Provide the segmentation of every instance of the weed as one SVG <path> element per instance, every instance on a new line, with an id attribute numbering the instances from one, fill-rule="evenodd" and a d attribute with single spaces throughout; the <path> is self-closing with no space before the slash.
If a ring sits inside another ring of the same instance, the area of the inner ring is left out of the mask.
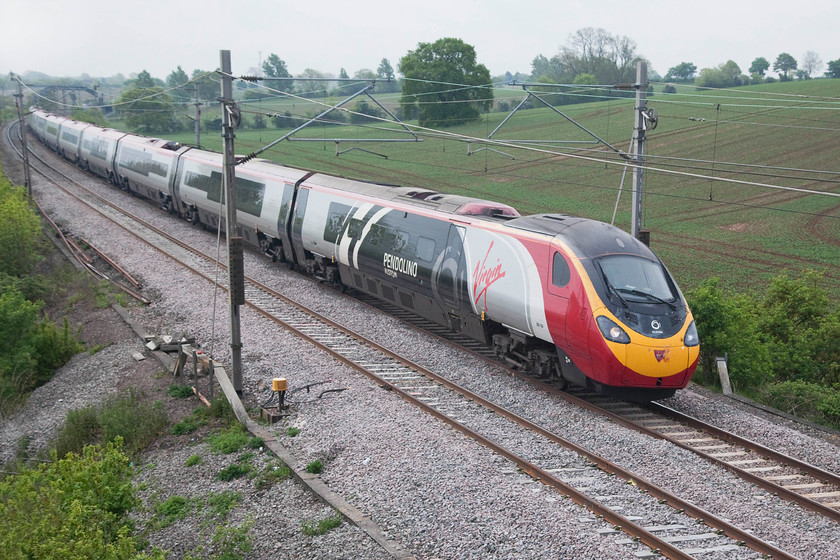
<path id="1" fill-rule="evenodd" d="M 212 401 L 210 407 L 207 411 L 208 416 L 211 418 L 220 419 L 228 421 L 229 423 L 235 421 L 235 415 L 231 406 L 224 396 L 220 396 Z"/>
<path id="2" fill-rule="evenodd" d="M 317 459 L 306 465 L 306 472 L 313 474 L 320 474 L 323 470 L 323 465 L 321 460 L 317 460 Z"/>
<path id="3" fill-rule="evenodd" d="M 192 418 L 187 418 L 173 425 L 170 431 L 171 434 L 176 435 L 184 435 L 192 433 L 196 431 L 200 426 L 199 422 Z"/>
<path id="4" fill-rule="evenodd" d="M 218 560 L 239 560 L 245 558 L 253 549 L 253 543 L 251 537 L 248 533 L 253 524 L 253 520 L 250 520 L 237 527 L 218 526 L 215 531 L 211 540 L 214 553 L 211 558 Z"/>
<path id="5" fill-rule="evenodd" d="M 190 467 L 201 464 L 203 464 L 203 460 L 199 455 L 195 454 L 189 457 L 185 463 L 185 466 Z"/>
<path id="6" fill-rule="evenodd" d="M 243 476 L 249 473 L 252 469 L 250 464 L 233 463 L 221 471 L 216 476 L 217 479 L 223 481 L 229 481 Z"/>
<path id="7" fill-rule="evenodd" d="M 252 449 L 262 449 L 265 445 L 264 439 L 260 437 L 251 437 L 248 442 L 248 447 Z"/>
<path id="8" fill-rule="evenodd" d="M 257 476 L 255 482 L 255 488 L 262 490 L 267 488 L 278 482 L 288 479 L 291 475 L 291 470 L 286 464 L 281 461 L 274 464 L 268 464 Z"/>
<path id="9" fill-rule="evenodd" d="M 181 385 L 173 384 L 167 389 L 167 393 L 170 397 L 183 399 L 188 398 L 193 396 L 193 391 L 191 386 L 187 385 Z"/>
<path id="10" fill-rule="evenodd" d="M 207 499 L 206 504 L 206 509 L 205 514 L 213 517 L 217 517 L 223 520 L 227 517 L 228 513 L 241 502 L 243 498 L 241 492 L 227 491 L 222 491 L 224 492 L 211 494 Z"/>
<path id="11" fill-rule="evenodd" d="M 302 522 L 302 531 L 304 535 L 311 536 L 317 536 L 322 535 L 333 529 L 338 527 L 342 524 L 343 520 L 342 516 L 338 513 L 336 513 L 315 523 L 307 522 Z"/>
<path id="12" fill-rule="evenodd" d="M 177 521 L 186 517 L 194 507 L 192 503 L 187 498 L 177 495 L 173 495 L 165 501 L 159 504 L 154 508 L 156 517 L 156 526 L 161 529 L 173 524 Z"/>
<path id="13" fill-rule="evenodd" d="M 286 431 L 286 432 L 289 437 L 293 437 L 297 436 L 300 432 L 300 429 L 296 427 L 288 427 Z"/>
<path id="14" fill-rule="evenodd" d="M 226 430 L 208 436 L 207 440 L 212 450 L 217 453 L 228 454 L 234 453 L 238 451 L 251 440 L 240 424 L 235 424 Z"/>
<path id="15" fill-rule="evenodd" d="M 108 347 L 111 344 L 97 344 L 89 349 L 88 351 L 89 355 L 93 355 L 102 350 Z"/>

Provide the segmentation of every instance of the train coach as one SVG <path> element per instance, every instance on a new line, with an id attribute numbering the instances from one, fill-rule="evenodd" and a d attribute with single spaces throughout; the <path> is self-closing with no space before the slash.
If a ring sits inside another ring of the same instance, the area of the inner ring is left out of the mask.
<path id="1" fill-rule="evenodd" d="M 262 252 L 337 287 L 355 289 L 391 303 L 492 347 L 500 358 L 547 379 L 574 384 L 627 400 L 649 400 L 667 397 L 686 386 L 697 365 L 700 345 L 692 316 L 679 287 L 657 256 L 645 245 L 622 230 L 598 221 L 557 214 L 522 215 L 505 204 L 427 190 L 365 182 L 292 168 L 263 160 L 252 160 L 236 168 L 239 234 Z M 64 156 L 135 193 L 151 199 L 187 220 L 213 228 L 225 228 L 221 210 L 223 163 L 220 154 L 89 125 L 81 130 L 77 154 Z M 35 134 L 52 148 L 50 127 L 78 130 L 79 125 L 36 110 L 29 124 Z M 99 159 L 93 166 L 85 146 L 98 147 Z"/>

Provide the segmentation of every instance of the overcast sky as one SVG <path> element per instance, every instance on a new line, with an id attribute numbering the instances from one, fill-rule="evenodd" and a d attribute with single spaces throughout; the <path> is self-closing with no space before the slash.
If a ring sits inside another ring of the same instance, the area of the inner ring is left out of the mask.
<path id="1" fill-rule="evenodd" d="M 350 75 L 363 68 L 374 70 L 385 57 L 396 71 L 399 59 L 420 42 L 431 42 L 444 37 L 456 37 L 475 47 L 478 59 L 495 76 L 507 71 L 529 73 L 535 55 L 554 56 L 574 31 L 586 27 L 602 28 L 611 34 L 627 36 L 637 43 L 637 53 L 647 58 L 659 74 L 686 60 L 701 69 L 734 60 L 746 74 L 753 59 L 762 55 L 772 64 L 780 52 L 787 52 L 801 62 L 806 51 L 814 51 L 826 62 L 840 58 L 840 2 L 836 0 L 799 0 L 791 3 L 774 0 L 640 0 L 636 2 L 603 0 L 324 0 L 318 1 L 219 0 L 2 0 L 3 30 L 0 34 L 0 73 L 38 71 L 54 76 L 110 76 L 121 73 L 127 76 L 146 70 L 162 80 L 179 65 L 190 75 L 195 69 L 210 70 L 219 67 L 219 50 L 230 50 L 234 75 L 245 74 L 272 53 L 278 54 L 293 75 L 310 68 L 335 75 L 344 67 Z"/>

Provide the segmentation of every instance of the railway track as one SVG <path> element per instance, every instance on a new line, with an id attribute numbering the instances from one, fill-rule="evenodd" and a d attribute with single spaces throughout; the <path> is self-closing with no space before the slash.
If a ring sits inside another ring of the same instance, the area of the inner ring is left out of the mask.
<path id="1" fill-rule="evenodd" d="M 533 383 L 573 404 L 607 418 L 618 424 L 655 438 L 665 440 L 678 447 L 694 452 L 705 459 L 770 492 L 840 523 L 840 475 L 817 467 L 682 413 L 659 403 L 639 404 L 623 402 L 571 387 L 561 390 L 498 361 L 492 351 L 468 339 L 386 303 L 365 295 L 355 295 L 356 299 L 390 314 L 412 326 L 468 351 L 477 357 Z"/>
<path id="2" fill-rule="evenodd" d="M 670 558 L 691 558 L 700 553 L 705 558 L 754 558 L 756 553 L 776 558 L 794 558 L 790 554 L 660 488 L 638 476 L 554 433 L 448 380 L 442 376 L 408 360 L 306 308 L 253 279 L 246 279 L 246 304 L 268 319 L 318 346 L 342 362 L 371 378 L 377 383 L 510 460 L 517 469 L 511 469 L 511 476 L 527 476 L 553 488 L 588 508 L 594 516 L 585 518 L 598 527 L 602 519 L 610 525 L 599 529 L 603 534 L 622 533 L 619 542 L 634 547 L 638 558 L 661 553 Z M 117 225 L 209 282 L 215 282 L 219 267 L 214 258 L 194 250 L 155 227 L 123 211 L 108 200 L 88 191 L 82 194 L 73 191 L 86 188 L 79 184 L 69 188 L 56 181 L 58 187 Z M 633 516 L 632 510 L 643 504 L 646 516 Z"/>

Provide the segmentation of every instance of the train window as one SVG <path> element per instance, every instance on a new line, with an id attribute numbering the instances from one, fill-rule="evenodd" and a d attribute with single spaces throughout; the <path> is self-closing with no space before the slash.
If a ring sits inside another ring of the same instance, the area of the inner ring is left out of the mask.
<path id="1" fill-rule="evenodd" d="M 602 258 L 598 261 L 609 283 L 628 301 L 648 302 L 652 299 L 648 295 L 660 300 L 673 301 L 676 297 L 671 289 L 664 270 L 661 265 L 653 261 L 629 255 L 616 255 Z"/>
<path id="2" fill-rule="evenodd" d="M 119 165 L 124 168 L 147 177 L 151 174 L 157 175 L 161 177 L 166 177 L 169 169 L 168 164 L 155 161 L 150 153 L 129 148 L 123 148 L 120 153 L 119 158 Z"/>
<path id="3" fill-rule="evenodd" d="M 207 199 L 214 202 L 221 202 L 222 180 L 222 176 L 220 172 L 211 170 L 209 174 L 202 174 L 199 172 L 188 171 L 185 175 L 184 184 L 202 191 L 207 194 Z"/>
<path id="4" fill-rule="evenodd" d="M 400 253 L 404 251 L 408 244 L 409 238 L 409 234 L 405 232 L 398 230 L 393 230 L 393 236 L 392 241 L 390 247 L 392 252 L 396 253 Z"/>
<path id="5" fill-rule="evenodd" d="M 568 264 L 560 252 L 555 252 L 553 257 L 552 274 L 552 284 L 557 287 L 565 287 L 570 282 L 570 269 Z"/>
<path id="6" fill-rule="evenodd" d="M 434 256 L 435 244 L 434 240 L 424 237 L 419 237 L 417 243 L 415 255 L 418 259 L 428 262 L 431 262 Z"/>
<path id="7" fill-rule="evenodd" d="M 265 189 L 265 184 L 237 177 L 236 180 L 236 205 L 237 209 L 252 215 L 259 217 L 261 213 Z"/>
<path id="8" fill-rule="evenodd" d="M 329 212 L 327 222 L 324 233 L 324 240 L 333 243 L 335 243 L 344 226 L 345 220 L 350 210 L 350 206 L 334 202 L 329 205 Z"/>
<path id="9" fill-rule="evenodd" d="M 348 236 L 352 239 L 360 239 L 364 225 L 363 221 L 359 219 L 354 218 L 350 220 L 348 228 Z"/>
<path id="10" fill-rule="evenodd" d="M 367 238 L 370 243 L 378 246 L 382 244 L 385 234 L 385 228 L 378 224 L 372 224 L 369 234 Z"/>

